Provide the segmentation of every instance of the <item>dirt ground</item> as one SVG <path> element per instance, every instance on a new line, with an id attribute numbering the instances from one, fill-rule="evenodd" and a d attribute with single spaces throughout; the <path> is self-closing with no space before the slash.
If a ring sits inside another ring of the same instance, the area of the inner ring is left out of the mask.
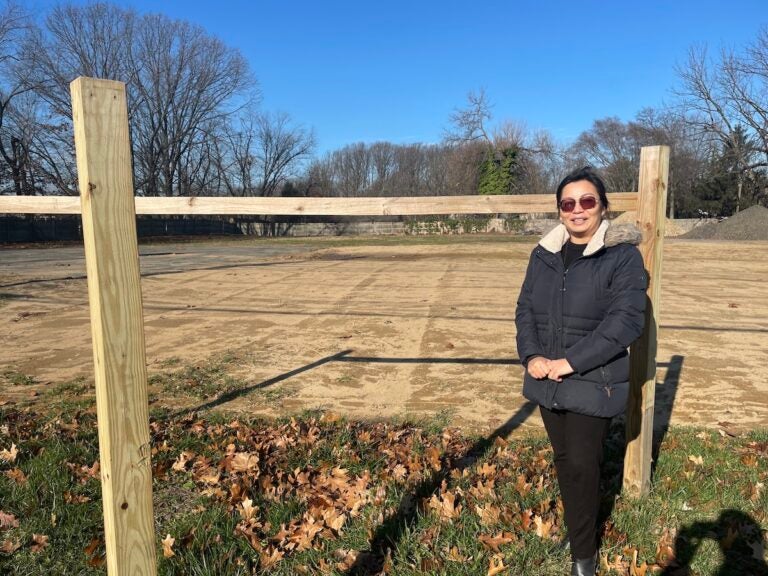
<path id="1" fill-rule="evenodd" d="M 457 238 L 448 242 L 342 246 L 329 242 L 244 242 L 142 246 L 141 253 L 148 368 L 150 375 L 171 366 L 200 363 L 226 353 L 244 359 L 236 370 L 249 386 L 217 408 L 266 415 L 293 413 L 308 408 L 320 408 L 360 418 L 448 414 L 454 423 L 481 432 L 509 422 L 523 430 L 542 425 L 537 413 L 521 397 L 521 371 L 515 349 L 514 305 L 533 242 L 512 242 L 491 238 L 467 241 Z M 768 426 L 768 243 L 665 240 L 656 398 L 657 425 L 692 423 L 741 429 Z M 44 249 L 1 249 L 0 259 L 0 400 L 34 404 L 46 388 L 82 376 L 92 385 L 92 359 L 83 248 Z"/>

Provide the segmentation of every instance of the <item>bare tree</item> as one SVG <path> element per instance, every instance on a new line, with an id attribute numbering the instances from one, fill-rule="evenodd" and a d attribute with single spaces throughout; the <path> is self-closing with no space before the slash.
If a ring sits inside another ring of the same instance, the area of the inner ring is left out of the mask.
<path id="1" fill-rule="evenodd" d="M 626 191 L 637 190 L 639 155 L 639 148 L 636 136 L 629 124 L 626 124 L 616 117 L 610 117 L 594 121 L 590 129 L 581 133 L 569 151 L 578 164 L 589 164 L 601 169 L 606 181 L 607 187 L 613 191 Z"/>
<path id="2" fill-rule="evenodd" d="M 237 97 L 253 98 L 247 91 L 254 85 L 246 61 L 238 51 L 227 47 L 218 39 L 210 36 L 201 28 L 182 21 L 175 21 L 161 15 L 148 15 L 142 17 L 136 31 L 131 53 L 131 67 L 135 72 L 135 107 L 134 136 L 140 145 L 136 160 L 141 178 L 147 194 L 176 195 L 187 193 L 179 187 L 179 171 L 195 147 L 199 146 L 206 135 L 200 128 L 207 123 L 213 121 L 224 122 L 233 111 L 229 104 Z"/>
<path id="3" fill-rule="evenodd" d="M 467 103 L 465 107 L 455 109 L 449 119 L 450 126 L 444 132 L 444 141 L 450 144 L 459 144 L 477 141 L 485 142 L 489 148 L 493 148 L 493 141 L 487 124 L 492 118 L 492 106 L 486 94 L 485 89 L 481 88 L 478 92 L 470 91 L 467 95 Z"/>
<path id="4" fill-rule="evenodd" d="M 669 108 L 645 108 L 638 113 L 633 124 L 634 132 L 638 134 L 638 146 L 663 144 L 670 146 L 670 160 L 668 198 L 668 217 L 674 219 L 679 204 L 691 195 L 696 185 L 704 175 L 712 150 L 711 137 L 698 131 L 688 116 Z"/>
<path id="5" fill-rule="evenodd" d="M 444 131 L 444 139 L 447 144 L 458 147 L 472 145 L 471 153 L 462 155 L 465 159 L 471 157 L 479 150 L 485 150 L 474 168 L 478 173 L 474 190 L 494 189 L 496 193 L 534 193 L 550 191 L 553 174 L 559 171 L 565 155 L 549 133 L 543 130 L 532 131 L 522 122 L 509 120 L 493 125 L 492 105 L 483 89 L 477 92 L 469 92 L 465 107 L 454 110 L 450 117 L 450 127 Z M 488 186 L 490 180 L 493 184 Z"/>
<path id="6" fill-rule="evenodd" d="M 129 57 L 138 15 L 134 11 L 103 3 L 84 6 L 69 4 L 60 4 L 53 7 L 44 22 L 44 29 L 34 29 L 24 40 L 23 64 L 29 71 L 29 83 L 41 97 L 49 103 L 54 113 L 66 118 L 71 114 L 69 83 L 79 75 L 132 82 L 135 75 L 130 66 Z"/>
<path id="7" fill-rule="evenodd" d="M 711 141 L 728 150 L 733 159 L 737 180 L 737 198 L 736 211 L 740 209 L 742 202 L 742 192 L 746 181 L 750 179 L 754 170 L 768 167 L 768 28 L 763 28 L 755 42 L 748 46 L 744 53 L 722 50 L 717 60 L 709 59 L 706 48 L 691 48 L 686 64 L 677 68 L 682 85 L 675 90 L 680 99 L 680 108 L 685 111 L 687 121 L 701 133 L 702 137 L 709 136 Z"/>
<path id="8" fill-rule="evenodd" d="M 4 164 L 4 170 L 0 170 L 0 179 L 4 179 L 3 172 L 7 173 L 11 191 L 18 195 L 33 195 L 36 189 L 35 176 L 31 158 L 31 142 L 36 133 L 34 124 L 25 113 L 29 111 L 29 95 L 30 89 L 26 80 L 26 72 L 24 67 L 19 65 L 19 57 L 23 37 L 31 28 L 30 18 L 18 5 L 8 2 L 0 10 L 0 157 Z M 0 180 L 0 191 L 7 186 Z"/>
<path id="9" fill-rule="evenodd" d="M 369 146 L 371 177 L 371 183 L 369 189 L 372 196 L 384 196 L 396 193 L 392 188 L 391 182 L 392 176 L 396 169 L 397 165 L 395 156 L 397 147 L 388 142 L 377 142 Z"/>
<path id="10" fill-rule="evenodd" d="M 210 125 L 223 124 L 240 106 L 259 97 L 256 86 L 243 56 L 197 26 L 158 14 L 140 15 L 134 11 L 108 4 L 99 3 L 83 6 L 64 4 L 54 7 L 45 22 L 45 29 L 29 35 L 24 50 L 25 65 L 30 71 L 30 85 L 49 103 L 52 120 L 55 115 L 68 124 L 70 105 L 68 87 L 70 81 L 80 75 L 127 81 L 135 179 L 138 192 L 147 195 L 179 195 L 204 190 L 195 178 L 210 178 L 210 165 L 206 160 L 210 147 Z"/>
<path id="11" fill-rule="evenodd" d="M 295 176 L 302 163 L 311 157 L 316 145 L 316 140 L 313 132 L 293 123 L 288 113 L 279 112 L 274 114 L 266 113 L 258 115 L 255 119 L 255 145 L 254 154 L 259 182 L 258 188 L 261 196 L 274 196 L 278 190 L 290 177 Z"/>

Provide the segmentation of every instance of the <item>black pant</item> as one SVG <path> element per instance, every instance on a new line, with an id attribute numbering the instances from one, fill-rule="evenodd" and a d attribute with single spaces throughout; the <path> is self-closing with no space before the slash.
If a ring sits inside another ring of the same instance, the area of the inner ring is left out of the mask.
<path id="1" fill-rule="evenodd" d="M 610 424 L 610 418 L 593 417 L 566 411 L 551 411 L 542 406 L 540 410 L 544 425 L 554 450 L 554 461 L 563 502 L 565 519 L 568 532 L 572 556 L 576 559 L 591 558 L 597 550 L 597 520 L 600 504 L 600 493 L 599 488 L 600 472 L 603 456 L 603 446 Z"/>

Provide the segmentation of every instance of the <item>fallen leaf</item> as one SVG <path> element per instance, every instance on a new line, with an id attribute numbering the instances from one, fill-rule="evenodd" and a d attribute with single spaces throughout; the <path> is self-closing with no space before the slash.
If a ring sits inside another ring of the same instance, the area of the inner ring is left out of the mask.
<path id="1" fill-rule="evenodd" d="M 98 538 L 93 538 L 88 545 L 84 548 L 84 552 L 89 556 L 93 554 L 100 545 L 102 541 Z"/>
<path id="2" fill-rule="evenodd" d="M 671 564 L 675 561 L 675 555 L 673 547 L 672 548 L 675 538 L 675 534 L 668 529 L 664 529 L 657 543 L 656 556 L 655 554 L 656 563 L 662 566 L 667 566 Z"/>
<path id="3" fill-rule="evenodd" d="M 500 551 L 499 546 L 501 545 L 510 543 L 515 541 L 515 538 L 512 533 L 506 532 L 501 532 L 494 536 L 480 535 L 478 538 L 481 543 L 498 554 Z"/>
<path id="4" fill-rule="evenodd" d="M 449 561 L 459 562 L 463 563 L 469 559 L 467 557 L 461 554 L 457 546 L 454 546 L 450 548 L 449 547 L 447 557 Z"/>
<path id="5" fill-rule="evenodd" d="M 430 446 L 425 452 L 426 458 L 432 469 L 436 471 L 440 470 L 442 466 L 440 460 L 440 450 L 435 446 Z"/>
<path id="6" fill-rule="evenodd" d="M 40 534 L 32 534 L 32 543 L 31 550 L 33 553 L 37 553 L 41 551 L 48 546 L 49 536 Z"/>
<path id="7" fill-rule="evenodd" d="M 196 474 L 195 479 L 200 482 L 213 486 L 218 484 L 220 480 L 221 476 L 218 470 L 210 467 Z"/>
<path id="8" fill-rule="evenodd" d="M 756 455 L 752 454 L 746 454 L 741 457 L 741 461 L 745 466 L 752 467 L 756 467 L 758 462 Z"/>
<path id="9" fill-rule="evenodd" d="M 646 561 L 639 565 L 637 565 L 637 561 L 639 553 L 638 549 L 631 549 L 631 554 L 632 556 L 631 563 L 629 567 L 629 576 L 644 576 L 648 573 L 649 567 Z"/>
<path id="10" fill-rule="evenodd" d="M 355 564 L 359 555 L 357 551 L 341 548 L 333 550 L 333 554 L 337 561 L 336 567 L 341 571 L 346 572 L 350 571 Z"/>
<path id="11" fill-rule="evenodd" d="M 175 540 L 170 534 L 167 534 L 166 538 L 162 540 L 163 553 L 164 557 L 169 558 L 175 556 L 175 552 L 172 550 Z"/>
<path id="12" fill-rule="evenodd" d="M 12 444 L 10 449 L 6 449 L 0 450 L 0 460 L 11 463 L 15 461 L 18 453 L 18 450 L 16 444 Z"/>
<path id="13" fill-rule="evenodd" d="M 106 556 L 101 554 L 97 554 L 90 557 L 87 561 L 88 566 L 98 568 L 103 566 L 106 562 Z"/>
<path id="14" fill-rule="evenodd" d="M 258 467 L 259 458 L 257 454 L 246 453 L 244 452 L 240 452 L 234 454 L 230 463 L 230 469 L 234 472 L 246 472 L 254 469 Z"/>
<path id="15" fill-rule="evenodd" d="M 265 551 L 260 552 L 260 568 L 265 569 L 277 563 L 283 558 L 284 554 L 283 552 L 269 545 Z"/>
<path id="16" fill-rule="evenodd" d="M 496 554 L 491 557 L 487 574 L 487 576 L 494 576 L 501 573 L 507 569 L 503 562 L 503 556 L 500 554 Z"/>
<path id="17" fill-rule="evenodd" d="M 500 508 L 491 504 L 489 504 L 484 507 L 477 504 L 475 508 L 482 524 L 488 526 L 496 524 L 499 522 L 501 512 Z"/>
<path id="18" fill-rule="evenodd" d="M 524 510 L 520 515 L 521 522 L 523 530 L 528 532 L 532 519 L 532 512 L 529 510 Z"/>
<path id="19" fill-rule="evenodd" d="M 252 500 L 248 498 L 242 501 L 241 505 L 240 514 L 245 520 L 249 520 L 253 518 L 258 510 L 258 507 L 254 507 Z"/>
<path id="20" fill-rule="evenodd" d="M 100 567 L 104 565 L 106 561 L 105 555 L 100 550 L 104 543 L 102 539 L 98 538 L 93 538 L 90 542 L 84 549 L 85 554 L 88 559 L 87 562 L 88 566 L 95 567 Z"/>
<path id="21" fill-rule="evenodd" d="M 428 504 L 429 507 L 437 512 L 441 520 L 450 521 L 458 517 L 462 509 L 462 506 L 456 504 L 456 494 L 447 490 L 438 497 L 437 495 L 433 495 Z"/>
<path id="22" fill-rule="evenodd" d="M 193 452 L 189 451 L 183 451 L 177 458 L 171 468 L 175 471 L 185 471 L 187 463 L 197 455 Z"/>
<path id="23" fill-rule="evenodd" d="M 327 526 L 339 534 L 347 518 L 345 514 L 339 514 L 334 510 L 324 517 Z"/>
<path id="24" fill-rule="evenodd" d="M 519 474 L 516 480 L 516 487 L 520 495 L 524 496 L 531 490 L 532 483 L 526 481 L 526 476 L 523 474 Z"/>
<path id="25" fill-rule="evenodd" d="M 479 470 L 480 475 L 487 478 L 492 477 L 496 475 L 496 465 L 492 465 L 486 462 L 482 466 Z"/>
<path id="26" fill-rule="evenodd" d="M 700 456 L 689 455 L 687 459 L 695 465 L 700 466 L 704 465 L 703 457 L 699 455 Z"/>
<path id="27" fill-rule="evenodd" d="M 21 469 L 17 468 L 13 468 L 15 469 L 9 470 L 4 472 L 4 475 L 13 481 L 18 484 L 24 484 L 27 482 L 27 478 Z"/>
<path id="28" fill-rule="evenodd" d="M 553 521 L 545 521 L 538 515 L 534 517 L 534 523 L 536 527 L 536 535 L 542 538 L 548 538 L 552 529 L 553 525 Z"/>
<path id="29" fill-rule="evenodd" d="M 21 543 L 17 541 L 5 540 L 0 545 L 0 552 L 7 554 L 12 554 L 21 547 Z"/>
<path id="30" fill-rule="evenodd" d="M 0 510 L 0 529 L 7 528 L 15 528 L 19 526 L 19 522 L 13 514 L 2 512 L 4 511 Z"/>
<path id="31" fill-rule="evenodd" d="M 65 503 L 72 504 L 77 504 L 89 502 L 91 498 L 85 495 L 80 495 L 74 494 L 70 491 L 65 491 L 63 495 Z"/>

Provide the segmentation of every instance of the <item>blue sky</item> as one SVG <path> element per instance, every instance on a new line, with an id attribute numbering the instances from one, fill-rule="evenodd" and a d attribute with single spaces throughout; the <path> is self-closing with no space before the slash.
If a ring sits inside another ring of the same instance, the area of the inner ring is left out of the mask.
<path id="1" fill-rule="evenodd" d="M 768 21 L 767 0 L 601 1 L 441 1 L 345 2 L 325 1 L 165 0 L 121 0 L 113 3 L 195 22 L 242 52 L 249 61 L 263 93 L 262 109 L 287 111 L 296 121 L 316 130 L 320 153 L 354 142 L 385 140 L 399 143 L 438 142 L 454 108 L 464 105 L 468 91 L 483 88 L 494 105 L 494 120 L 520 120 L 533 129 L 548 129 L 557 139 L 568 143 L 597 119 L 615 115 L 627 121 L 645 106 L 659 106 L 671 99 L 670 89 L 676 84 L 675 66 L 684 62 L 690 46 L 706 44 L 713 53 L 723 47 L 743 48 Z M 39 8 L 54 4 L 48 0 L 29 0 Z"/>

